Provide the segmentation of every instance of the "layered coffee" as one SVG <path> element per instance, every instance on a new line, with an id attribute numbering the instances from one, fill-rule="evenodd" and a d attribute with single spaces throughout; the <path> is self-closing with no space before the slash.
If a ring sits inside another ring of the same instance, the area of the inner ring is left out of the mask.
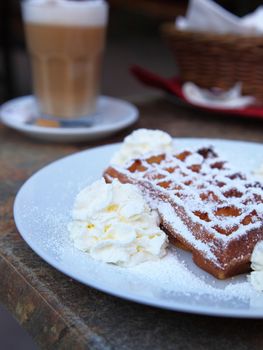
<path id="1" fill-rule="evenodd" d="M 99 91 L 101 64 L 105 38 L 105 31 L 107 19 L 107 4 L 101 0 L 75 2 L 66 0 L 57 0 L 49 1 L 31 0 L 23 3 L 23 11 L 28 48 L 32 59 L 34 90 L 41 112 L 47 115 L 65 118 L 74 118 L 88 115 L 95 111 L 96 101 Z"/>

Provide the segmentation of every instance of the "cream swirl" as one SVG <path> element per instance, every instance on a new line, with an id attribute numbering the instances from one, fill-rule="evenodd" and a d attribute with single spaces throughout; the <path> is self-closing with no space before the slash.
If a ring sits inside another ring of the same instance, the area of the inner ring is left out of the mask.
<path id="1" fill-rule="evenodd" d="M 116 153 L 111 160 L 111 164 L 117 164 L 122 165 L 127 161 L 135 158 L 143 154 L 151 152 L 158 153 L 171 152 L 173 148 L 173 142 L 171 136 L 167 133 L 163 131 L 159 130 L 142 129 L 138 129 L 133 132 L 125 138 L 121 147 Z"/>
<path id="2" fill-rule="evenodd" d="M 149 260 L 157 260 L 165 255 L 167 243 L 167 236 L 159 227 L 159 217 L 157 213 L 151 210 L 145 201 L 139 189 L 134 185 L 120 183 L 117 179 L 110 184 L 106 184 L 103 178 L 95 182 L 81 191 L 77 196 L 72 213 L 73 220 L 69 225 L 70 236 L 74 243 L 75 247 L 90 254 L 95 259 L 124 266 L 131 266 Z"/>

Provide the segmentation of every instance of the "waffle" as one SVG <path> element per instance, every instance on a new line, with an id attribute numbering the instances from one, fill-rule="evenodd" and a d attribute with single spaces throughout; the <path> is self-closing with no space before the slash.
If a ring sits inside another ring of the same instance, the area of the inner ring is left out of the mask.
<path id="1" fill-rule="evenodd" d="M 249 180 L 247 176 L 234 170 L 228 163 L 217 155 L 212 147 L 193 150 L 188 150 L 175 154 L 168 154 L 150 155 L 133 160 L 124 166 L 111 166 L 103 173 L 106 181 L 111 182 L 115 177 L 124 183 L 133 183 L 140 187 L 148 203 L 153 209 L 157 209 L 160 215 L 163 229 L 167 232 L 171 243 L 179 245 L 192 252 L 194 262 L 203 269 L 221 280 L 234 275 L 248 271 L 250 267 L 250 259 L 254 246 L 258 241 L 263 239 L 263 189 L 262 184 L 253 180 Z"/>

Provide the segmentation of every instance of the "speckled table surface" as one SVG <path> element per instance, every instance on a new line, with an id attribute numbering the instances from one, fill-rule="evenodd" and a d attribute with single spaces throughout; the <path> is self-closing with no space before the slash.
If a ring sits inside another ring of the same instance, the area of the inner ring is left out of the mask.
<path id="1" fill-rule="evenodd" d="M 139 104 L 141 116 L 137 124 L 131 128 L 112 137 L 98 142 L 67 145 L 63 144 L 53 144 L 35 141 L 0 125 L 0 300 L 27 330 L 39 346 L 46 349 L 201 349 L 261 349 L 263 345 L 263 324 L 261 320 L 251 320 L 229 319 L 186 314 L 166 311 L 140 305 L 113 297 L 80 284 L 52 268 L 37 256 L 24 242 L 17 231 L 13 220 L 12 207 L 15 196 L 22 183 L 33 173 L 49 162 L 80 150 L 103 144 L 120 141 L 130 131 L 137 127 L 159 128 L 167 131 L 174 136 L 180 136 L 236 139 L 263 142 L 263 122 L 201 113 L 176 106 L 160 98 Z"/>

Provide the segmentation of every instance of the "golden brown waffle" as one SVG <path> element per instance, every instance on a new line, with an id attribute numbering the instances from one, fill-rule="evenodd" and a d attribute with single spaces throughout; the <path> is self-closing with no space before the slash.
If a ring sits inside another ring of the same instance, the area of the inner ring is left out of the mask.
<path id="1" fill-rule="evenodd" d="M 195 151 L 187 150 L 177 154 L 169 154 L 153 155 L 131 161 L 123 167 L 117 166 L 110 166 L 104 173 L 105 180 L 110 182 L 117 177 L 121 182 L 138 184 L 151 207 L 157 209 L 161 217 L 163 227 L 168 234 L 172 243 L 179 242 L 181 246 L 191 251 L 196 264 L 219 279 L 223 279 L 249 270 L 251 253 L 256 243 L 263 238 L 263 191 L 262 184 L 248 179 L 245 175 L 230 168 L 226 161 L 219 158 L 212 148 L 202 148 Z"/>

